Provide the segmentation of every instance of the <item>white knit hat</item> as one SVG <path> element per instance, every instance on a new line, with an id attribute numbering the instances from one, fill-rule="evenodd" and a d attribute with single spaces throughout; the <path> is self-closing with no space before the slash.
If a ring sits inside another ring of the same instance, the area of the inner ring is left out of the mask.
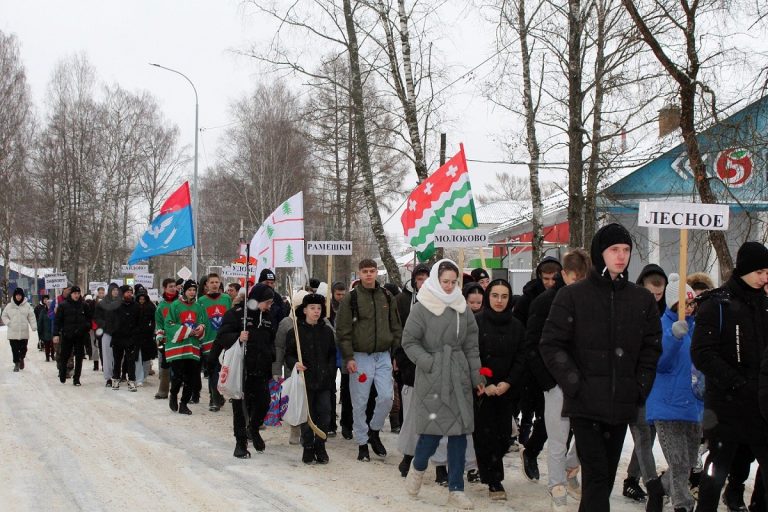
<path id="1" fill-rule="evenodd" d="M 680 278 L 679 274 L 673 273 L 668 276 L 669 281 L 666 287 L 665 296 L 665 300 L 668 308 L 672 309 L 674 305 L 679 302 Z M 686 300 L 691 300 L 695 298 L 694 290 L 686 283 Z"/>

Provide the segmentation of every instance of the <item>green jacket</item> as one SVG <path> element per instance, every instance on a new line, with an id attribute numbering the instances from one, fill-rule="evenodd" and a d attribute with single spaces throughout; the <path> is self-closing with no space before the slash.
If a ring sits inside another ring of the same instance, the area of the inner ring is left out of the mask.
<path id="1" fill-rule="evenodd" d="M 376 282 L 376 287 L 372 289 L 366 289 L 360 284 L 351 292 L 346 295 L 340 304 L 336 318 L 336 327 L 337 343 L 341 351 L 345 363 L 354 358 L 354 352 L 362 352 L 371 353 L 389 351 L 400 346 L 402 330 L 395 299 Z"/>

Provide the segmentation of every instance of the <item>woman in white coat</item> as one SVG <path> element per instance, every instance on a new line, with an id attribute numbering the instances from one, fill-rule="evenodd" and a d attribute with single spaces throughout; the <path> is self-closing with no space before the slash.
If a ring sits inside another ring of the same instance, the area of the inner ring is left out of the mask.
<path id="1" fill-rule="evenodd" d="M 35 315 L 33 309 L 26 299 L 22 288 L 15 288 L 12 300 L 2 312 L 2 321 L 7 327 L 7 336 L 11 346 L 13 356 L 14 368 L 13 372 L 17 372 L 25 367 L 24 360 L 26 355 L 29 336 L 29 327 L 33 331 L 37 331 L 37 324 Z"/>

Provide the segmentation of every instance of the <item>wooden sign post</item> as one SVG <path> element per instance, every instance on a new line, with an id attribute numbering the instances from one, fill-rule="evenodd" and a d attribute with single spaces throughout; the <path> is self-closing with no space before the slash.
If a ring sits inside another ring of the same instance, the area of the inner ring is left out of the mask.
<path id="1" fill-rule="evenodd" d="M 678 229 L 680 233 L 679 264 L 680 286 L 678 300 L 678 319 L 684 322 L 686 305 L 685 285 L 687 272 L 688 229 L 707 230 L 727 230 L 729 225 L 729 205 L 690 203 L 664 202 L 639 202 L 638 226 L 654 227 L 669 229 Z"/>
<path id="2" fill-rule="evenodd" d="M 326 295 L 326 315 L 330 319 L 331 307 L 332 284 L 333 260 L 334 255 L 352 255 L 352 241 L 306 241 L 306 255 L 323 255 L 327 256 L 327 279 L 328 291 Z"/>

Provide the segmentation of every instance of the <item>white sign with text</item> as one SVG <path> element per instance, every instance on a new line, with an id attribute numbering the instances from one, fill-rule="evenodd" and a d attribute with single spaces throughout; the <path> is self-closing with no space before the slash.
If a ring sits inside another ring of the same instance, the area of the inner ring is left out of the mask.
<path id="1" fill-rule="evenodd" d="M 729 205 L 692 203 L 664 202 L 639 202 L 638 226 L 674 229 L 715 230 L 727 230 L 729 226 Z"/>
<path id="2" fill-rule="evenodd" d="M 52 273 L 44 275 L 45 287 L 47 289 L 62 289 L 67 287 L 67 278 L 66 273 Z"/>
<path id="3" fill-rule="evenodd" d="M 147 273 L 149 269 L 148 265 L 142 264 L 136 265 L 121 265 L 121 274 L 124 275 L 139 273 Z"/>
<path id="4" fill-rule="evenodd" d="M 434 243 L 435 247 L 452 248 L 468 248 L 485 247 L 489 242 L 487 230 L 471 229 L 466 230 L 437 230 L 434 234 Z"/>
<path id="5" fill-rule="evenodd" d="M 352 255 L 352 241 L 306 241 L 306 255 Z"/>

